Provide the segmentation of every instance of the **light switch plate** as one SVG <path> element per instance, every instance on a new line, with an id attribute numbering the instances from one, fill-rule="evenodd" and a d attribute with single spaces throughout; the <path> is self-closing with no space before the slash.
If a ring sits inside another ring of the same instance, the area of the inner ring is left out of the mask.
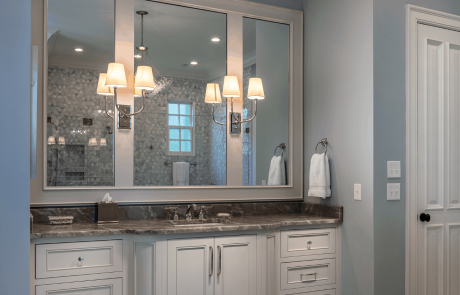
<path id="1" fill-rule="evenodd" d="M 354 184 L 354 200 L 361 200 L 361 184 Z"/>
<path id="2" fill-rule="evenodd" d="M 387 177 L 390 178 L 401 178 L 401 166 L 400 161 L 388 161 L 387 164 Z"/>
<path id="3" fill-rule="evenodd" d="M 400 200 L 400 183 L 388 183 L 387 186 L 387 200 Z"/>

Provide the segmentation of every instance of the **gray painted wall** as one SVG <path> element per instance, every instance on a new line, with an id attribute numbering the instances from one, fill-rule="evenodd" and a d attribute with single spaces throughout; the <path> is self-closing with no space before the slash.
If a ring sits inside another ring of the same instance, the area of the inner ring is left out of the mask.
<path id="1" fill-rule="evenodd" d="M 406 125 L 405 74 L 405 14 L 406 4 L 410 4 L 454 14 L 460 15 L 460 0 L 374 0 L 374 144 L 374 213 L 375 295 L 382 295 L 386 294 L 401 295 L 405 293 L 405 204 L 406 199 L 405 190 L 405 163 L 406 159 L 405 150 Z M 403 178 L 390 180 L 386 176 L 386 163 L 390 160 L 401 160 Z M 390 182 L 401 182 L 401 201 L 395 202 L 387 202 L 386 197 L 386 185 Z"/>
<path id="2" fill-rule="evenodd" d="M 305 196 L 308 189 L 308 176 L 311 156 L 318 141 L 327 136 L 330 143 L 328 151 L 330 161 L 332 186 L 332 198 L 323 201 L 315 198 L 305 197 L 306 201 L 330 203 L 344 206 L 344 222 L 342 228 L 342 258 L 341 273 L 342 295 L 369 295 L 374 293 L 374 282 L 373 186 L 373 45 L 373 8 L 372 1 L 362 0 L 304 0 L 304 38 L 305 44 L 304 48 L 305 80 L 304 84 L 305 184 Z M 362 184 L 362 201 L 353 201 L 353 186 L 356 182 Z"/>
<path id="3" fill-rule="evenodd" d="M 29 148 L 30 140 L 30 76 L 31 16 L 31 2 L 27 0 L 4 0 L 0 12 L 0 62 L 2 66 L 0 72 L 1 101 L 3 108 L 12 112 L 4 112 L 0 118 L 3 142 L 7 139 L 8 144 L 0 144 L 0 185 L 2 189 L 0 197 L 2 205 L 0 207 L 0 251 L 3 255 L 0 265 L 0 294 L 5 295 L 30 294 L 29 276 L 30 278 L 29 252 L 30 238 L 29 234 L 30 166 Z"/>
<path id="4" fill-rule="evenodd" d="M 255 131 L 256 149 L 255 157 L 256 157 L 256 184 L 261 185 L 263 180 L 268 181 L 268 176 L 270 167 L 270 163 L 276 146 L 283 142 L 289 143 L 289 31 L 289 26 L 272 22 L 264 21 L 256 21 L 256 77 L 262 78 L 264 90 L 265 99 L 258 102 L 258 106 Z"/>

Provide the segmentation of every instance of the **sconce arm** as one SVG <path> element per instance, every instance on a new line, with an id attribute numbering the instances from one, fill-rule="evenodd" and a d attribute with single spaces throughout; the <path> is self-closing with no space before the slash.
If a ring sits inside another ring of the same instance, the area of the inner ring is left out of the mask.
<path id="1" fill-rule="evenodd" d="M 226 125 L 226 123 L 222 123 L 218 122 L 215 118 L 214 105 L 214 103 L 212 103 L 212 115 L 213 119 L 215 122 L 216 123 L 220 125 Z"/>
<path id="2" fill-rule="evenodd" d="M 140 110 L 136 112 L 129 114 L 124 113 L 120 108 L 117 102 L 117 89 L 118 88 L 114 87 L 114 93 L 115 103 L 116 107 L 123 117 L 130 117 L 136 115 L 140 113 L 144 110 L 145 104 L 145 90 L 142 90 L 143 105 L 142 106 Z"/>
<path id="3" fill-rule="evenodd" d="M 238 120 L 237 117 L 234 116 L 234 120 L 236 120 L 232 123 L 235 124 L 240 124 L 249 122 L 255 119 L 255 118 L 257 114 L 257 101 L 259 100 L 255 99 L 254 105 L 255 103 L 255 108 L 254 115 L 249 119 L 241 121 Z"/>

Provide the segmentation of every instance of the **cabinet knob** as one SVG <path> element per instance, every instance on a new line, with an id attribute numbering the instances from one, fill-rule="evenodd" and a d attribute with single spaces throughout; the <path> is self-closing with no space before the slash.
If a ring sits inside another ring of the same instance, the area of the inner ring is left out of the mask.
<path id="1" fill-rule="evenodd" d="M 420 213 L 420 220 L 423 222 L 430 222 L 431 218 L 429 214 L 422 213 L 421 215 Z"/>
<path id="2" fill-rule="evenodd" d="M 308 241 L 307 244 L 307 248 L 309 251 L 312 243 L 312 242 L 313 241 Z"/>
<path id="3" fill-rule="evenodd" d="M 78 257 L 78 261 L 81 262 L 84 260 L 84 257 Z"/>

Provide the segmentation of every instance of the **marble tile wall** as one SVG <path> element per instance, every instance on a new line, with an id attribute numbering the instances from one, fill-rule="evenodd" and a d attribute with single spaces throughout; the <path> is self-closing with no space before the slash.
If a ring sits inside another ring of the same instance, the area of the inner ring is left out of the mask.
<path id="1" fill-rule="evenodd" d="M 96 94 L 97 83 L 100 71 L 49 66 L 48 71 L 47 98 L 47 115 L 58 128 L 56 131 L 51 123 L 47 123 L 47 136 L 65 137 L 65 145 L 47 145 L 47 182 L 49 186 L 113 186 L 113 135 L 108 132 L 113 129 L 113 120 L 104 114 L 104 97 Z M 98 141 L 102 138 L 106 138 L 107 146 L 88 147 L 89 138 L 96 137 Z M 93 126 L 83 126 L 83 118 L 93 118 Z"/>

